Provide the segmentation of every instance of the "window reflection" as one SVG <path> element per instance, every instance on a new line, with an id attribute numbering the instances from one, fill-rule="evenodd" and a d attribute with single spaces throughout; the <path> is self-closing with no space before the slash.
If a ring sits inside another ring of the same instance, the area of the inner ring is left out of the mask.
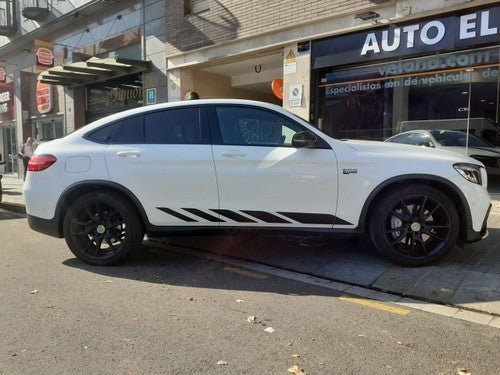
<path id="1" fill-rule="evenodd" d="M 348 138 L 382 140 L 400 132 L 415 129 L 441 129 L 467 131 L 480 137 L 494 145 L 500 145 L 500 132 L 498 128 L 499 114 L 499 48 L 472 50 L 388 62 L 366 66 L 351 67 L 342 69 L 324 69 L 319 72 L 320 113 L 322 128 L 325 132 L 337 138 Z"/>

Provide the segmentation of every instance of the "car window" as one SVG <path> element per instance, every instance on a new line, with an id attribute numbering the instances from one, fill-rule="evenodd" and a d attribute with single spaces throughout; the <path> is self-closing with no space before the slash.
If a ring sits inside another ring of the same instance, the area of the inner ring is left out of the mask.
<path id="1" fill-rule="evenodd" d="M 431 132 L 435 138 L 437 142 L 443 146 L 453 146 L 466 147 L 467 144 L 470 147 L 491 147 L 488 143 L 475 136 L 471 134 L 467 135 L 467 132 L 454 131 L 450 131 L 436 130 Z M 468 140 L 466 139 L 468 135 Z"/>
<path id="2" fill-rule="evenodd" d="M 208 143 L 208 129 L 204 128 L 200 120 L 200 108 L 196 106 L 178 109 L 168 109 L 145 114 L 144 118 L 145 122 L 145 141 L 149 144 L 204 144 Z"/>
<path id="3" fill-rule="evenodd" d="M 85 138 L 94 142 L 105 144 L 109 144 L 116 135 L 120 130 L 122 126 L 122 121 L 118 122 L 103 126 L 97 129 L 86 134 L 84 137 Z"/>
<path id="4" fill-rule="evenodd" d="M 143 116 L 132 116 L 101 127 L 85 135 L 85 138 L 98 143 L 111 144 L 129 144 L 144 143 Z"/>
<path id="5" fill-rule="evenodd" d="M 140 116 L 135 116 L 124 119 L 121 122 L 122 125 L 118 133 L 111 143 L 116 144 L 140 144 L 144 143 L 144 138 L 143 115 L 138 115 Z"/>
<path id="6" fill-rule="evenodd" d="M 229 145 L 246 145 L 269 146 L 291 146 L 292 138 L 295 133 L 304 129 L 297 124 L 286 118 L 272 112 L 256 108 L 249 108 L 234 106 L 219 106 L 216 110 L 223 143 Z"/>
<path id="7" fill-rule="evenodd" d="M 397 143 L 401 143 L 405 144 L 432 147 L 434 146 L 431 138 L 428 134 L 424 133 L 404 133 L 391 137 L 388 141 Z"/>

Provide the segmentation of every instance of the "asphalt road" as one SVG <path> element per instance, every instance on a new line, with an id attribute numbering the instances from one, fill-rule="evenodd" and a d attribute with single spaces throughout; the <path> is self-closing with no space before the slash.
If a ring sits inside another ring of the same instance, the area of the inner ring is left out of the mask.
<path id="1" fill-rule="evenodd" d="M 0 333 L 0 374 L 284 374 L 300 374 L 299 367 L 308 374 L 498 374 L 499 365 L 500 330 L 465 321 L 340 294 L 332 290 L 240 268 L 174 251 L 144 246 L 145 256 L 119 267 L 90 267 L 75 259 L 62 241 L 30 231 L 22 215 L 0 210 Z"/>

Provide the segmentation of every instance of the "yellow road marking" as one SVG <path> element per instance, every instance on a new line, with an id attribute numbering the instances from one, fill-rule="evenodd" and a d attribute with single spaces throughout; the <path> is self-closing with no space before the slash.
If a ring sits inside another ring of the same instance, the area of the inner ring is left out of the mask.
<path id="1" fill-rule="evenodd" d="M 269 276 L 264 274 L 248 271 L 240 268 L 228 266 L 224 267 L 225 272 L 226 271 L 236 273 L 247 276 L 259 279 L 264 279 L 269 278 Z"/>
<path id="2" fill-rule="evenodd" d="M 410 314 L 410 310 L 393 306 L 383 303 L 371 300 L 353 297 L 342 296 L 338 298 L 341 299 L 339 300 L 350 302 L 369 307 L 388 312 L 395 314 L 406 316 L 406 315 Z"/>

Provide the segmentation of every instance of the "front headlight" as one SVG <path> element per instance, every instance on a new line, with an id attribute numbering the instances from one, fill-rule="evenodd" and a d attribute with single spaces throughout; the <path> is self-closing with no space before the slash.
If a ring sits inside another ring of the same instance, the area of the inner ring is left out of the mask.
<path id="1" fill-rule="evenodd" d="M 478 165 L 465 163 L 458 163 L 453 165 L 453 166 L 457 172 L 470 182 L 482 185 L 487 183 L 486 178 L 486 172 L 484 168 Z"/>

